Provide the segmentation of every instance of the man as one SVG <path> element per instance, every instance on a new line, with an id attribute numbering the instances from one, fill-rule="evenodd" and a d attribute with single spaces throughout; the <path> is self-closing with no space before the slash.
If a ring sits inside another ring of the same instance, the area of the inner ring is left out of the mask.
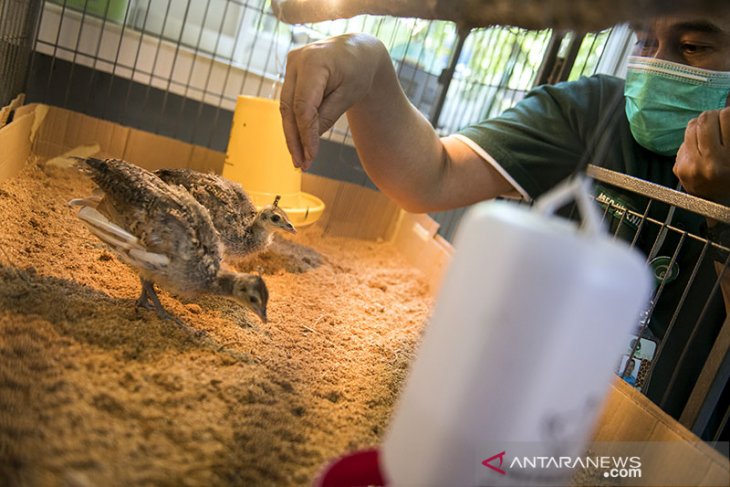
<path id="1" fill-rule="evenodd" d="M 632 375 L 636 365 L 636 360 L 629 357 L 627 360 L 624 370 L 620 376 L 629 384 L 633 386 L 636 382 L 636 378 Z"/>
<path id="2" fill-rule="evenodd" d="M 340 36 L 300 48 L 290 54 L 280 101 L 286 139 L 295 166 L 308 170 L 317 153 L 319 136 L 346 112 L 361 164 L 375 184 L 410 212 L 425 212 L 450 209 L 505 195 L 530 201 L 590 162 L 675 189 L 680 184 L 689 193 L 726 205 L 730 204 L 730 108 L 726 108 L 730 91 L 730 9 L 711 18 L 659 17 L 636 29 L 639 41 L 628 69 L 627 82 L 610 76 L 595 76 L 534 90 L 525 99 L 500 116 L 466 128 L 453 135 L 440 139 L 426 119 L 411 105 L 401 89 L 386 49 L 376 38 L 360 34 Z M 688 324 L 673 331 L 652 380 L 649 396 L 678 418 L 725 316 L 721 298 L 717 295 L 703 318 L 700 332 L 691 340 L 692 325 L 700 312 L 685 306 L 676 320 L 672 314 L 692 270 L 680 261 L 681 279 L 657 306 L 650 326 L 660 338 L 674 321 Z M 672 224 L 695 234 L 724 228 L 681 211 L 671 216 L 666 206 L 656 204 L 650 215 L 660 221 L 672 216 Z M 643 208 L 638 198 L 599 187 L 599 196 L 631 208 Z M 693 342 L 676 390 L 667 398 L 665 388 L 678 382 L 672 372 L 686 343 Z M 705 303 L 712 287 L 712 278 L 693 286 L 687 301 Z M 642 232 L 639 244 L 647 254 L 657 236 Z M 700 273 L 713 276 L 713 264 L 706 259 Z M 687 262 L 698 258 L 701 249 L 687 249 Z"/>

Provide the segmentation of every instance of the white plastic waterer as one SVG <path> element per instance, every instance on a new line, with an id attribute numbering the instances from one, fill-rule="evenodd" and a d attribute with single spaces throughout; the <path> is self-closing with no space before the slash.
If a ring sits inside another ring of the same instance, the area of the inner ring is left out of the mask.
<path id="1" fill-rule="evenodd" d="M 353 455 L 329 467 L 317 481 L 324 486 L 360 485 L 359 481 L 399 486 L 546 485 L 568 485 L 572 470 L 510 468 L 510 460 L 518 456 L 577 456 L 583 453 L 612 378 L 613 369 L 649 295 L 652 280 L 641 253 L 610 237 L 602 228 L 600 215 L 589 195 L 589 184 L 583 179 L 573 179 L 540 198 L 532 208 L 501 201 L 483 202 L 468 211 L 456 234 L 454 255 L 446 274 L 434 310 L 391 423 L 379 450 Z M 575 199 L 583 220 L 582 226 L 554 215 L 555 210 Z"/>

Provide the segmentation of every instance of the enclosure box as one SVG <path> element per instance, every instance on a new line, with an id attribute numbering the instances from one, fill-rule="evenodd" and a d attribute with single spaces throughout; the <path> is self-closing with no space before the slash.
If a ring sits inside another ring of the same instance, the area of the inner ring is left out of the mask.
<path id="1" fill-rule="evenodd" d="M 12 178 L 35 156 L 45 159 L 57 156 L 80 146 L 98 146 L 104 156 L 128 159 L 149 169 L 167 167 L 187 167 L 201 171 L 222 172 L 224 153 L 62 109 L 39 104 L 23 105 L 20 97 L 0 112 L 0 180 Z M 390 241 L 408 261 L 426 276 L 433 294 L 436 290 L 452 253 L 452 246 L 437 234 L 438 224 L 428 216 L 407 213 L 381 193 L 348 183 L 308 174 L 303 174 L 302 189 L 318 196 L 325 202 L 327 208 L 319 222 L 332 235 L 369 240 Z M 663 478 L 669 485 L 677 472 L 691 473 L 696 485 L 727 485 L 730 478 L 730 468 L 726 458 L 658 408 L 639 392 L 617 378 L 608 393 L 594 436 L 596 442 L 670 442 L 671 447 L 644 457 L 642 463 L 642 476 L 648 482 L 641 485 L 662 485 Z"/>

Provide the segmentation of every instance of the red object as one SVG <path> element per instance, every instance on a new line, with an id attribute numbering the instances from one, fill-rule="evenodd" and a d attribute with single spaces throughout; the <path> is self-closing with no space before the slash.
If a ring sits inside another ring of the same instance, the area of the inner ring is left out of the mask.
<path id="1" fill-rule="evenodd" d="M 328 465 L 314 482 L 314 487 L 353 487 L 376 486 L 385 486 L 385 482 L 380 468 L 379 459 L 379 453 L 377 449 L 370 449 L 353 453 L 342 457 L 334 461 Z"/>

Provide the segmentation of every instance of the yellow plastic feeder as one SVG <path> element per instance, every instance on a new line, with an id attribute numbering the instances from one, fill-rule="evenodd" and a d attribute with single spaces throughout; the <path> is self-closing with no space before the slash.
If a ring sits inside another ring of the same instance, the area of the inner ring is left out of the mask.
<path id="1" fill-rule="evenodd" d="M 301 171 L 293 166 L 286 144 L 277 100 L 246 96 L 239 96 L 237 100 L 223 172 L 223 176 L 241 184 L 258 209 L 273 203 L 276 195 L 282 196 L 278 204 L 287 214 L 293 225 L 297 227 L 307 226 L 317 221 L 323 213 L 325 205 L 319 198 L 301 191 Z"/>

